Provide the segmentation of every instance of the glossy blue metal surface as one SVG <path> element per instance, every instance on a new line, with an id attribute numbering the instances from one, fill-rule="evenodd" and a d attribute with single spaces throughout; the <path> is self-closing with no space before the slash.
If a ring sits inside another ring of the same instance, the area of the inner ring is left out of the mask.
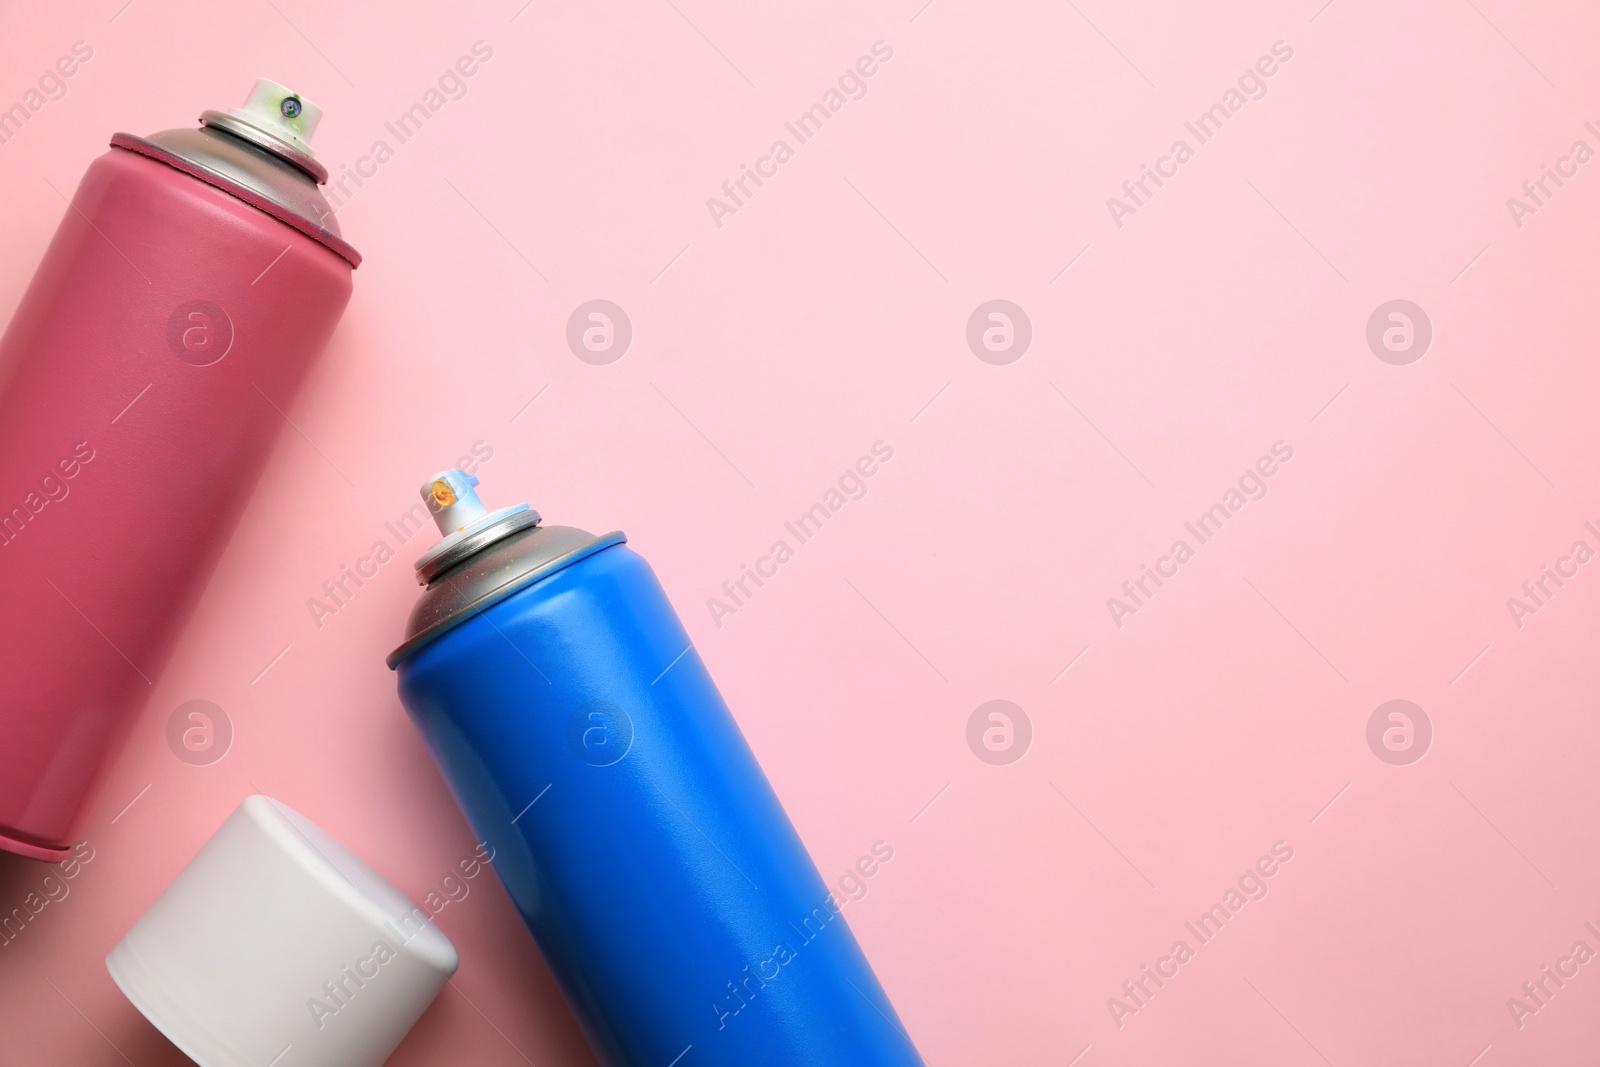
<path id="1" fill-rule="evenodd" d="M 921 1067 L 919 1057 L 646 561 L 620 543 L 582 559 L 444 632 L 398 665 L 401 696 L 476 833 L 494 849 L 494 865 L 600 1057 L 610 1067 L 749 1067 Z"/>

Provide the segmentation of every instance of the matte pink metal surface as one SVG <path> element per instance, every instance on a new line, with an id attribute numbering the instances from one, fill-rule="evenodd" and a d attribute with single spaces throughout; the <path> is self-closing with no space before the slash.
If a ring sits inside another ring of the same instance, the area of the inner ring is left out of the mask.
<path id="1" fill-rule="evenodd" d="M 265 213 L 169 166 L 115 147 L 91 165 L 0 346 L 0 769 L 0 848 L 47 859 L 65 840 L 99 763 L 148 692 L 188 608 L 203 586 L 308 370 L 325 347 L 351 293 L 351 266 L 334 253 Z"/>

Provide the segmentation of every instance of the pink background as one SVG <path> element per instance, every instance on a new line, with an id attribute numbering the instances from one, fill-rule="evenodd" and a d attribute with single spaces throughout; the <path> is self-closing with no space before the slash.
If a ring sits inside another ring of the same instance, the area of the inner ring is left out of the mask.
<path id="1" fill-rule="evenodd" d="M 1600 216 L 1600 162 L 1589 163 L 1519 228 L 1505 202 L 1600 120 L 1593 5 L 1495 0 L 1171 3 L 738 5 L 697 0 L 382 5 L 98 0 L 0 9 L 0 105 L 8 106 L 79 39 L 95 56 L 0 152 L 0 311 L 15 306 L 81 173 L 115 130 L 150 133 L 238 103 L 258 74 L 285 81 L 325 107 L 318 158 L 351 165 L 479 39 L 495 55 L 340 211 L 346 234 L 365 255 L 353 302 L 179 648 L 80 820 L 96 858 L 0 957 L 0 1062 L 157 1065 L 184 1060 L 117 992 L 102 958 L 244 794 L 264 790 L 315 819 L 418 899 L 474 844 L 400 708 L 384 662 L 413 599 L 418 538 L 319 630 L 306 603 L 411 505 L 418 481 L 485 441 L 484 493 L 492 506 L 529 499 L 551 522 L 626 532 L 653 563 L 827 879 L 883 839 L 896 854 L 846 913 L 929 1064 L 1503 1065 L 1575 1063 L 1600 1045 L 1600 964 L 1588 964 L 1520 1028 L 1506 1001 L 1600 925 L 1595 628 L 1600 621 L 1600 565 L 1588 564 L 1519 628 L 1505 603 L 1600 521 L 1592 237 Z M 461 951 L 462 968 L 392 1063 L 586 1064 L 590 1056 L 499 886 L 483 878 L 437 919 Z M 706 604 L 880 439 L 895 458 L 737 614 L 715 623 Z M 1281 440 L 1294 459 L 1120 629 L 1105 605 L 1248 469 Z M 167 748 L 167 718 L 193 698 L 220 704 L 237 734 L 220 763 L 190 767 Z M 596 297 L 622 305 L 635 334 L 621 361 L 594 367 L 566 347 L 567 316 Z M 1367 317 L 1391 298 L 1421 305 L 1435 334 L 1421 360 L 1394 367 L 1367 347 Z M 1034 335 L 1020 361 L 991 366 L 966 345 L 967 317 L 991 298 L 1024 308 Z M 968 748 L 968 717 L 992 698 L 1024 708 L 1034 734 L 1024 759 L 992 766 Z M 1414 700 L 1433 724 L 1427 755 L 1403 767 L 1380 760 L 1365 738 L 1374 708 Z M 894 55 L 810 144 L 783 130 L 880 39 Z M 1185 930 L 1280 840 L 1294 855 L 1208 945 Z M 1184 130 L 1279 40 L 1294 54 L 1208 144 Z M 1182 136 L 1197 153 L 1119 228 L 1105 201 Z M 718 228 L 705 202 L 782 137 L 795 156 Z M 1106 1002 L 1182 938 L 1196 954 L 1120 1028 Z M 47 868 L 2 857 L 0 911 L 19 905 Z"/>

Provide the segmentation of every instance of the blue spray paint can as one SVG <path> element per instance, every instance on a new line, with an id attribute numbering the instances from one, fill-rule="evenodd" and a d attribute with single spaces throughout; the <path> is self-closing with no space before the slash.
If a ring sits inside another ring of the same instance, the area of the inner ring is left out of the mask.
<path id="1" fill-rule="evenodd" d="M 493 863 L 600 1060 L 610 1067 L 921 1067 L 921 1059 L 651 570 L 616 531 L 599 537 L 571 527 L 545 526 L 526 504 L 489 513 L 478 500 L 473 476 L 451 469 L 426 482 L 421 492 L 444 537 L 416 563 L 424 593 L 411 615 L 405 641 L 387 660 L 398 673 L 400 696 L 476 834 L 493 849 Z"/>

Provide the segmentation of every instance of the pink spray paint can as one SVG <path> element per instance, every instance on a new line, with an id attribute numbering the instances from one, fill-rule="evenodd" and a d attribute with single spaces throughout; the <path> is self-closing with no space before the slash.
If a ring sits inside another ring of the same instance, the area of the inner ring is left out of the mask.
<path id="1" fill-rule="evenodd" d="M 200 128 L 113 137 L 110 150 L 91 164 L 0 345 L 0 848 L 43 860 L 58 859 L 98 768 L 146 697 L 253 486 L 299 386 L 329 340 L 351 293 L 351 272 L 361 258 L 343 238 L 318 187 L 328 176 L 306 145 L 321 110 L 278 84 L 261 81 L 242 108 L 202 114 Z"/>

